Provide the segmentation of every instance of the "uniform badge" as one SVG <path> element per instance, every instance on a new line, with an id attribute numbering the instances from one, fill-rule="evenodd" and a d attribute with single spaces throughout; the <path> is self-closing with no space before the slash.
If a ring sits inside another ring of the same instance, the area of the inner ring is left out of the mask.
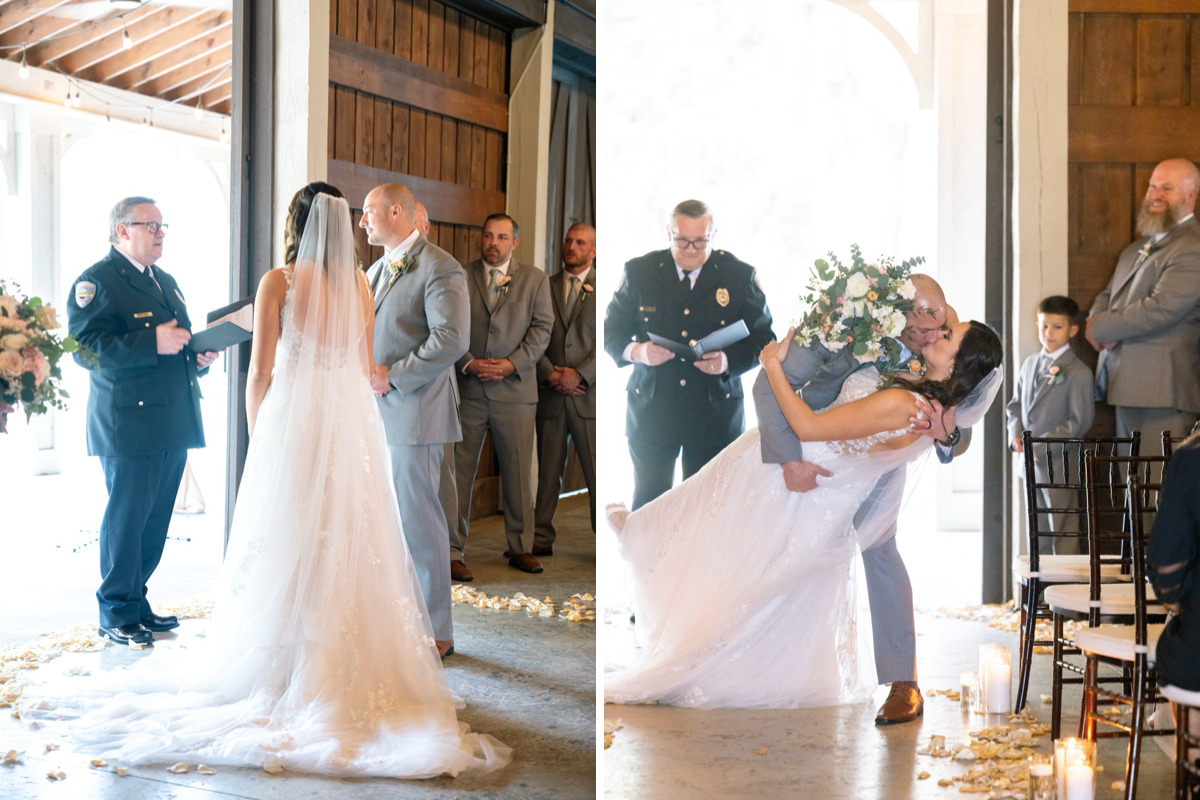
<path id="1" fill-rule="evenodd" d="M 94 299 L 96 288 L 96 284 L 89 281 L 78 281 L 75 287 L 75 298 L 77 305 L 81 308 L 85 308 Z"/>
<path id="2" fill-rule="evenodd" d="M 722 287 L 717 289 L 716 294 L 716 300 L 721 307 L 725 307 L 729 305 L 730 297 L 728 290 Z"/>

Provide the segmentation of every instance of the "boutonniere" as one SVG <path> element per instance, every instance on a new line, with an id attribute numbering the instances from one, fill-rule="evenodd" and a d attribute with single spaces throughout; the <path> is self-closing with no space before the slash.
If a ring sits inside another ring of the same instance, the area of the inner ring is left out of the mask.
<path id="1" fill-rule="evenodd" d="M 389 287 L 399 277 L 407 273 L 412 265 L 412 260 L 407 250 L 397 258 L 388 261 L 385 266 L 390 276 L 388 283 Z"/>
<path id="2" fill-rule="evenodd" d="M 1143 260 L 1153 253 L 1161 247 L 1161 243 L 1152 238 L 1144 243 L 1138 256 Z"/>
<path id="3" fill-rule="evenodd" d="M 590 293 L 594 291 L 594 287 L 588 284 L 584 283 L 582 286 L 582 290 L 587 293 Z"/>
<path id="4" fill-rule="evenodd" d="M 506 293 L 508 289 L 508 284 L 512 281 L 512 276 L 506 273 L 498 277 L 496 283 L 497 287 L 503 292 Z"/>
<path id="5" fill-rule="evenodd" d="M 907 362 L 905 366 L 908 372 L 916 376 L 922 376 L 925 374 L 926 366 L 922 357 L 920 356 L 915 356 Z"/>
<path id="6" fill-rule="evenodd" d="M 1064 377 L 1061 373 L 1061 369 L 1059 365 L 1056 364 L 1049 366 L 1046 373 L 1048 385 L 1056 385 L 1060 384 L 1064 381 Z"/>

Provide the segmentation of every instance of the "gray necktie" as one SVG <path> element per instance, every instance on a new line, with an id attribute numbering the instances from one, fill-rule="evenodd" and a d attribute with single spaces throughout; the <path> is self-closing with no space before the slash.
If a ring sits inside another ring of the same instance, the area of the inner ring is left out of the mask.
<path id="1" fill-rule="evenodd" d="M 579 297 L 581 281 L 579 277 L 572 275 L 568 277 L 570 281 L 565 305 L 568 315 L 572 310 Z"/>
<path id="2" fill-rule="evenodd" d="M 500 270 L 497 268 L 491 268 L 489 271 L 489 278 L 488 285 L 489 289 L 488 302 L 488 308 L 489 312 L 494 311 L 499 297 L 499 288 L 498 281 Z"/>

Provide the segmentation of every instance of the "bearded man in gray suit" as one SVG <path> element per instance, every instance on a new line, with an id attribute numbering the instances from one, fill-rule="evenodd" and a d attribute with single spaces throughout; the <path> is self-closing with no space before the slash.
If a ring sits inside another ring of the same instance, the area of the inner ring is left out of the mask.
<path id="1" fill-rule="evenodd" d="M 534 530 L 532 475 L 535 418 L 538 400 L 537 362 L 549 344 L 554 317 L 547 275 L 537 267 L 518 263 L 512 254 L 519 240 L 519 225 L 507 214 L 493 214 L 486 218 L 481 239 L 481 258 L 466 265 L 470 312 L 470 335 L 468 349 L 457 363 L 463 436 L 454 449 L 455 509 L 445 515 L 450 519 L 451 574 L 455 580 L 468 580 L 472 577 L 465 564 L 464 550 L 468 534 L 473 483 L 485 434 L 490 429 L 499 461 L 508 564 L 525 572 L 542 572 L 542 566 L 530 553 Z"/>
<path id="2" fill-rule="evenodd" d="M 1187 434 L 1200 416 L 1200 228 L 1193 214 L 1200 182 L 1200 171 L 1187 159 L 1170 159 L 1155 166 L 1137 221 L 1140 237 L 1122 252 L 1109 284 L 1095 299 L 1084 329 L 1088 342 L 1100 353 L 1096 370 L 1096 398 L 1115 406 L 1117 434 L 1125 437 L 1137 429 L 1146 439 L 1166 430 L 1179 437 Z"/>
<path id="3" fill-rule="evenodd" d="M 575 223 L 568 230 L 562 249 L 563 269 L 548 279 L 556 313 L 550 343 L 537 368 L 540 390 L 536 424 L 539 459 L 539 470 L 535 511 L 535 538 L 531 554 L 535 556 L 552 556 L 556 531 L 553 523 L 568 453 L 568 440 L 573 444 L 588 488 L 593 533 L 596 525 L 596 492 L 595 469 L 596 437 L 596 276 L 594 268 L 596 230 L 586 223 Z"/>
<path id="4" fill-rule="evenodd" d="M 368 232 L 368 242 L 385 247 L 384 255 L 366 271 L 375 295 L 374 365 L 371 382 L 378 399 L 387 439 L 402 526 L 423 592 L 441 657 L 453 652 L 449 550 L 445 534 L 447 520 L 438 496 L 444 443 L 461 440 L 458 388 L 453 371 L 456 360 L 466 351 L 469 325 L 469 308 L 464 270 L 450 254 L 428 241 L 415 226 L 416 203 L 410 191 L 399 183 L 378 186 L 365 197 L 360 225 Z"/>

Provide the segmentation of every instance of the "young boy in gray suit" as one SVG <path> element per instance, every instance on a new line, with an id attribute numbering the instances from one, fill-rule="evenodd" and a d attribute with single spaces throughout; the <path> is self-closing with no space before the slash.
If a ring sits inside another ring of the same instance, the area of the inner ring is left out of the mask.
<path id="1" fill-rule="evenodd" d="M 1043 348 L 1023 362 L 1012 398 L 1006 408 L 1010 449 L 1019 453 L 1023 451 L 1022 432 L 1028 429 L 1034 437 L 1083 437 L 1091 427 L 1094 415 L 1093 372 L 1071 349 L 1070 342 L 1079 332 L 1079 307 L 1075 301 L 1066 296 L 1050 296 L 1040 302 L 1037 315 L 1038 336 Z M 1046 507 L 1078 506 L 1077 489 L 1041 489 L 1041 504 Z M 1078 538 L 1066 537 L 1043 541 L 1039 548 L 1043 553 L 1072 554 L 1081 552 Z M 1078 516 L 1073 514 L 1050 514 L 1050 530 L 1054 532 L 1075 532 L 1080 530 Z M 1035 462 L 1036 481 L 1048 481 L 1046 459 L 1041 455 Z"/>

